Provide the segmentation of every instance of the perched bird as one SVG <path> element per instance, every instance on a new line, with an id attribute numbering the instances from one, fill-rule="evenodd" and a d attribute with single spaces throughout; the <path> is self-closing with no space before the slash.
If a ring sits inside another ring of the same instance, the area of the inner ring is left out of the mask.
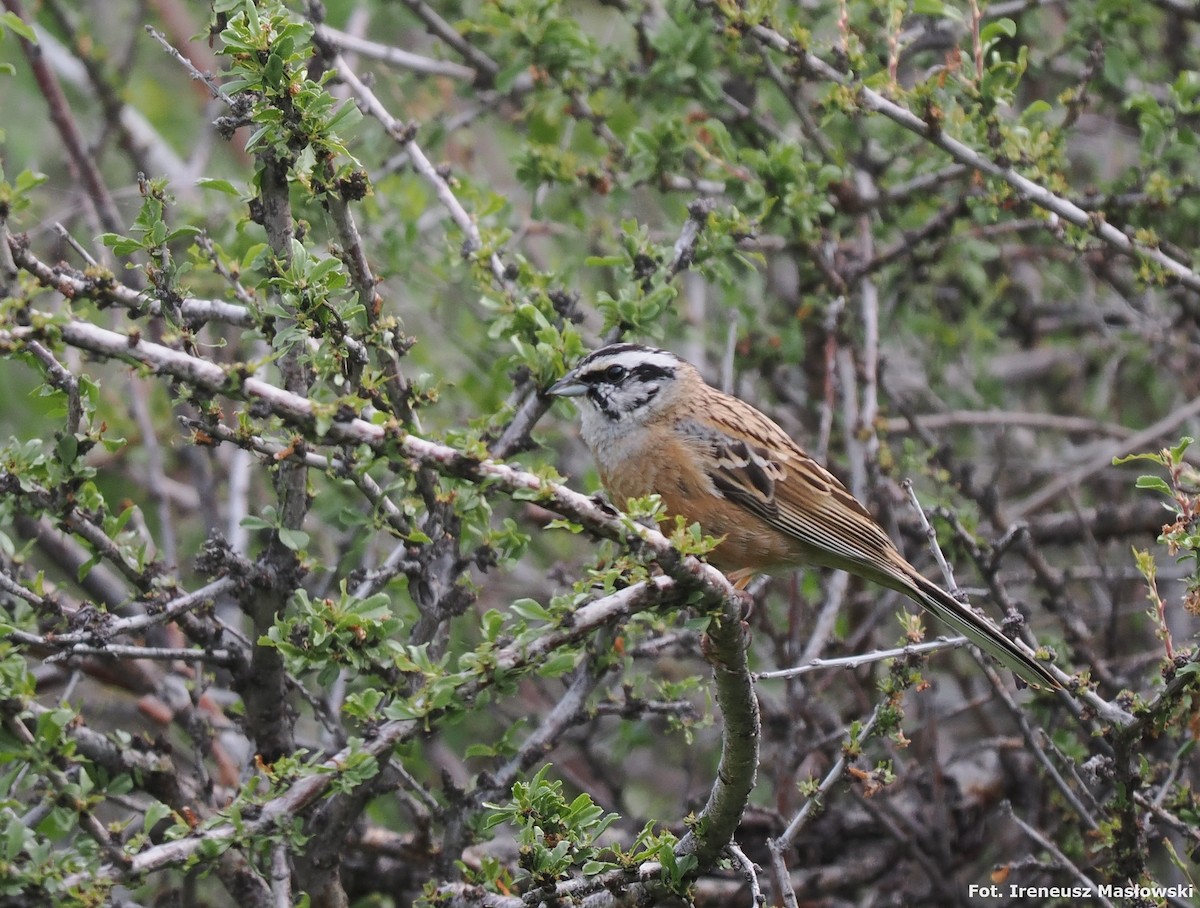
<path id="1" fill-rule="evenodd" d="M 841 569 L 908 596 L 1034 686 L 1054 689 L 1061 686 L 1048 669 L 991 623 L 923 576 L 905 559 L 865 507 L 833 475 L 808 456 L 777 424 L 748 403 L 708 386 L 696 368 L 668 351 L 630 343 L 616 343 L 591 353 L 548 390 L 551 395 L 578 399 L 583 438 L 594 456 L 602 482 L 618 504 L 657 492 L 669 513 L 699 524 L 704 532 L 721 540 L 708 559 L 741 586 L 755 573 L 812 565 Z"/>

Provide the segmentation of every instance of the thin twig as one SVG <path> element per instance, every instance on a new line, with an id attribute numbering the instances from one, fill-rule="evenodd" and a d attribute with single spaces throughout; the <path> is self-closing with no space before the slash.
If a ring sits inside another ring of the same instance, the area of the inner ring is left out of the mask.
<path id="1" fill-rule="evenodd" d="M 119 644 L 90 645 L 85 644 L 74 644 L 54 655 L 47 657 L 44 661 L 52 664 L 66 661 L 79 656 L 95 656 L 114 659 L 121 658 L 146 659 L 161 661 L 178 661 L 227 667 L 239 664 L 241 657 L 225 649 L 200 650 L 188 648 L 150 647 Z M 33 635 L 21 634 L 20 641 L 41 646 L 41 639 Z"/>
<path id="2" fill-rule="evenodd" d="M 1098 887 L 1065 854 L 1056 844 L 1017 816 L 1010 801 L 1005 800 L 1001 806 L 1003 810 L 1026 836 L 1053 856 L 1060 868 L 1067 871 L 1090 892 L 1100 905 L 1113 908 L 1113 903 L 1099 892 Z"/>
<path id="3" fill-rule="evenodd" d="M 791 668 L 754 673 L 755 681 L 771 680 L 794 677 L 824 669 L 837 668 L 845 668 L 852 669 L 893 658 L 909 658 L 930 653 L 960 648 L 970 643 L 966 637 L 951 637 L 923 643 L 843 657 L 831 658 L 817 658 Z"/>
<path id="4" fill-rule="evenodd" d="M 445 177 L 430 161 L 415 139 L 416 129 L 392 116 L 375 94 L 357 75 L 339 54 L 333 64 L 339 76 L 350 88 L 355 97 L 365 110 L 378 120 L 388 134 L 406 149 L 414 168 L 430 183 L 437 197 L 466 238 L 463 254 L 469 255 L 479 251 L 483 245 L 482 237 L 472 217 L 457 198 Z M 506 267 L 497 252 L 491 252 L 488 259 L 492 273 L 499 286 L 507 290 L 512 288 L 512 283 L 506 275 Z"/>
<path id="5" fill-rule="evenodd" d="M 784 904 L 788 908 L 799 908 L 795 894 L 787 882 L 790 878 L 784 855 L 791 850 L 800 831 L 811 817 L 822 807 L 822 800 L 842 778 L 849 766 L 849 761 L 844 751 L 830 768 L 815 791 L 807 797 L 803 806 L 796 813 L 780 836 L 767 842 L 776 879 Z M 875 707 L 871 715 L 858 731 L 856 739 L 861 743 L 870 736 L 886 702 L 882 699 Z"/>
<path id="6" fill-rule="evenodd" d="M 423 0 L 403 0 L 404 4 L 410 8 L 426 24 L 430 31 L 465 59 L 475 69 L 489 80 L 493 79 L 500 70 L 500 65 L 465 39 L 461 34 L 436 11 Z"/>
<path id="7" fill-rule="evenodd" d="M 737 867 L 741 869 L 742 874 L 750 888 L 752 904 L 756 906 L 765 905 L 766 900 L 761 887 L 758 876 L 759 868 L 736 843 L 731 843 L 727 846 L 727 850 Z"/>
<path id="8" fill-rule="evenodd" d="M 1095 474 L 1111 468 L 1113 459 L 1131 453 L 1141 451 L 1161 441 L 1163 437 L 1177 430 L 1181 424 L 1200 415 L 1200 395 L 1140 431 L 1116 442 L 1106 443 L 1099 452 L 1077 466 L 1060 470 L 1056 477 L 1036 492 L 1007 509 L 1011 518 L 1017 519 L 1041 509 L 1067 490 L 1080 484 Z"/>
<path id="9" fill-rule="evenodd" d="M 391 45 L 387 45 L 345 32 L 323 24 L 316 24 L 316 33 L 319 39 L 326 41 L 343 51 L 358 54 L 398 68 L 406 69 L 424 75 L 443 76 L 465 81 L 473 81 L 477 74 L 476 69 L 456 63 L 422 56 Z"/>
<path id="10" fill-rule="evenodd" d="M 98 265 L 97 261 L 91 255 L 70 233 L 61 223 L 56 221 L 53 226 L 55 231 L 63 241 L 67 243 L 88 265 L 94 267 Z"/>
<path id="11" fill-rule="evenodd" d="M 194 80 L 203 84 L 208 90 L 213 99 L 221 100 L 231 110 L 237 110 L 239 106 L 237 101 L 223 89 L 218 81 L 212 74 L 200 71 L 191 60 L 185 56 L 160 32 L 148 24 L 145 29 L 163 48 L 167 53 L 175 58 L 191 75 Z"/>
<path id="12" fill-rule="evenodd" d="M 1051 413 L 1041 413 L 1020 411 L 982 410 L 956 410 L 938 413 L 918 414 L 911 417 L 894 417 L 883 420 L 879 425 L 884 434 L 911 434 L 914 421 L 926 430 L 935 431 L 963 427 L 989 428 L 999 430 L 1010 427 L 1028 428 L 1066 433 L 1101 434 L 1121 439 L 1129 437 L 1134 432 L 1127 427 L 1090 418 Z"/>

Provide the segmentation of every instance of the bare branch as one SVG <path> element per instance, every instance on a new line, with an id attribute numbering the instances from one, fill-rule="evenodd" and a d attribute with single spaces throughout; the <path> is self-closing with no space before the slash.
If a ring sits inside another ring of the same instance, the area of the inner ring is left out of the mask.
<path id="1" fill-rule="evenodd" d="M 852 669 L 889 659 L 900 658 L 907 659 L 930 653 L 961 648 L 970 643 L 964 636 L 951 638 L 940 638 L 934 641 L 838 658 L 814 658 L 803 664 L 791 668 L 759 672 L 754 675 L 756 680 L 772 680 L 795 677 L 819 670 L 833 668 L 843 668 Z"/>
<path id="2" fill-rule="evenodd" d="M 319 23 L 316 28 L 317 37 L 345 51 L 380 61 L 394 67 L 410 70 L 422 75 L 441 76 L 472 82 L 478 74 L 476 69 L 449 61 L 433 59 L 392 46 L 369 40 Z"/>

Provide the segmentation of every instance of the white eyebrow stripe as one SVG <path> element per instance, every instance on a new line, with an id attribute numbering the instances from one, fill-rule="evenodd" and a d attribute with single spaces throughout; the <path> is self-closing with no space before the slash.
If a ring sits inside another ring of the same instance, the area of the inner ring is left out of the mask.
<path id="1" fill-rule="evenodd" d="M 641 365 L 650 365 L 669 370 L 674 370 L 681 362 L 675 355 L 665 351 L 635 350 L 628 350 L 598 357 L 588 364 L 587 371 L 600 371 L 613 365 L 619 365 L 632 370 Z"/>

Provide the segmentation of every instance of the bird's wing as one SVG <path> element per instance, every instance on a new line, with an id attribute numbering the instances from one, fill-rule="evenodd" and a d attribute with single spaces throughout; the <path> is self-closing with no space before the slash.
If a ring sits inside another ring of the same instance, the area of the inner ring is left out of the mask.
<path id="1" fill-rule="evenodd" d="M 784 430 L 764 415 L 744 405 L 730 406 L 730 400 L 714 391 L 714 398 L 705 409 L 705 421 L 689 420 L 684 430 L 708 449 L 709 476 L 715 487 L 726 497 L 799 542 L 806 552 L 806 559 L 814 564 L 845 569 L 879 580 L 904 571 L 893 566 L 905 563 L 888 536 L 839 480 L 796 445 Z M 885 565 L 893 570 L 880 570 Z"/>

